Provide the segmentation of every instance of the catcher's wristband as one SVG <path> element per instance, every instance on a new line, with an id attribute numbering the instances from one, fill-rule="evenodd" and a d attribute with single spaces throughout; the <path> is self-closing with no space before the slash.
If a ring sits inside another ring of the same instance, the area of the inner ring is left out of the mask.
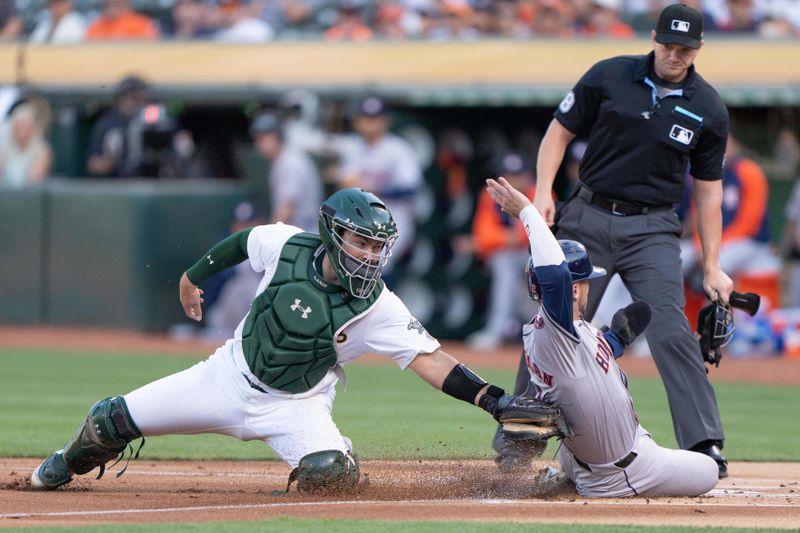
<path id="1" fill-rule="evenodd" d="M 512 399 L 512 397 L 506 394 L 503 389 L 492 385 L 490 385 L 485 394 L 481 398 L 479 402 L 479 406 L 486 411 L 491 414 L 494 418 L 499 420 L 500 413 L 509 403 Z"/>
<path id="2" fill-rule="evenodd" d="M 445 379 L 442 386 L 442 391 L 447 394 L 455 398 L 474 405 L 477 395 L 488 383 L 478 376 L 468 368 L 462 364 L 457 364 L 450 372 Z M 503 391 L 499 389 L 502 395 Z"/>

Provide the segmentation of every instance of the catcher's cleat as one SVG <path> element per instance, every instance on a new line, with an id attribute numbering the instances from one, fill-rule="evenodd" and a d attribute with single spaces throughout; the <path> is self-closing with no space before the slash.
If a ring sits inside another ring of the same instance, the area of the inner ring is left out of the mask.
<path id="1" fill-rule="evenodd" d="M 31 483 L 32 487 L 42 489 L 52 490 L 68 483 L 72 480 L 72 474 L 67 465 L 63 454 L 63 450 L 59 450 L 42 462 L 34 471 L 31 476 Z"/>
<path id="2" fill-rule="evenodd" d="M 726 457 L 722 455 L 721 450 L 717 444 L 713 441 L 705 441 L 695 446 L 690 450 L 709 456 L 717 462 L 719 469 L 719 479 L 728 478 L 728 472 L 727 468 L 728 462 Z"/>

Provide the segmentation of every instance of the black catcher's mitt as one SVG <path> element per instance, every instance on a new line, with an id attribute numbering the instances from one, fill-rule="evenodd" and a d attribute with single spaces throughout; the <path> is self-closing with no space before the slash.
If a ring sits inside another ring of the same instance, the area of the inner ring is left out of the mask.
<path id="1" fill-rule="evenodd" d="M 553 437 L 563 438 L 571 436 L 571 430 L 561 410 L 557 407 L 528 396 L 521 395 L 512 398 L 508 404 L 499 408 L 497 418 L 501 425 L 504 437 L 512 441 L 545 441 Z"/>

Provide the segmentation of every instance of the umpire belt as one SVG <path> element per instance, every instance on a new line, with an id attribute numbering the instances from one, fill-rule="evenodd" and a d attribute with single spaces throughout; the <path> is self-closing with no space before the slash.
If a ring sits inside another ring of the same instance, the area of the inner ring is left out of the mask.
<path id="1" fill-rule="evenodd" d="M 608 199 L 583 185 L 578 185 L 579 189 L 576 195 L 589 204 L 599 207 L 604 210 L 608 211 L 617 216 L 624 216 L 639 215 L 671 209 L 673 205 L 645 206 L 638 206 Z"/>
<path id="2" fill-rule="evenodd" d="M 613 464 L 617 467 L 623 469 L 630 465 L 634 460 L 637 456 L 637 452 L 632 451 L 621 459 Z M 578 465 L 579 465 L 587 471 L 592 472 L 591 467 L 586 463 L 579 459 L 577 456 L 573 455 L 573 457 Z"/>

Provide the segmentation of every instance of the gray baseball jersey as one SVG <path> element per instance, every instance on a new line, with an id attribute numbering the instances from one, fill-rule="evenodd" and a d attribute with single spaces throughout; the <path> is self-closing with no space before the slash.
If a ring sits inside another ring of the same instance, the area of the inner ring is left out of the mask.
<path id="1" fill-rule="evenodd" d="M 611 348 L 601 332 L 583 320 L 574 321 L 572 329 L 558 323 L 553 312 L 543 305 L 539 313 L 523 329 L 524 346 L 532 383 L 537 397 L 559 405 L 577 435 L 563 443 L 575 456 L 588 463 L 600 464 L 613 462 L 625 456 L 632 448 L 638 422 L 623 372 L 615 362 Z"/>
<path id="2" fill-rule="evenodd" d="M 269 179 L 272 213 L 276 211 L 280 205 L 286 202 L 291 202 L 294 206 L 294 211 L 291 218 L 282 222 L 299 227 L 305 231 L 318 232 L 319 207 L 323 199 L 323 186 L 317 169 L 311 158 L 303 151 L 286 145 L 271 167 Z"/>
<path id="3" fill-rule="evenodd" d="M 627 379 L 613 357 L 622 353 L 621 343 L 614 349 L 603 333 L 583 320 L 573 320 L 573 285 L 571 272 L 561 247 L 534 207 L 530 205 L 519 214 L 530 240 L 532 257 L 541 297 L 540 311 L 523 329 L 525 356 L 535 396 L 559 406 L 576 434 L 565 440 L 558 454 L 559 462 L 582 496 L 597 497 L 621 497 L 635 495 L 699 495 L 711 490 L 717 482 L 718 469 L 715 460 L 702 454 L 683 450 L 672 450 L 658 446 L 639 424 L 627 386 Z"/>

